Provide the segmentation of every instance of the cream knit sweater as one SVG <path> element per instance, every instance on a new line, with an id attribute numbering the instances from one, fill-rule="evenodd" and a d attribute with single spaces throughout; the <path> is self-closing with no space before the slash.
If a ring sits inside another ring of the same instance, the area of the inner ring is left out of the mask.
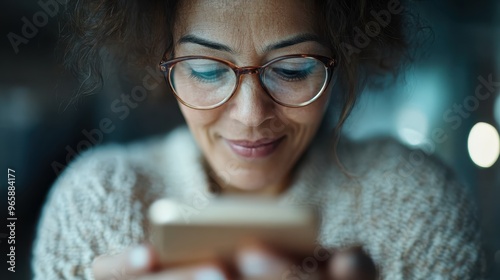
<path id="1" fill-rule="evenodd" d="M 317 137 L 299 162 L 292 185 L 279 198 L 283 203 L 308 204 L 318 207 L 322 213 L 322 222 L 317 242 L 326 248 L 362 245 L 379 268 L 383 279 L 481 279 L 485 269 L 476 211 L 467 194 L 442 164 L 418 151 L 411 151 L 391 140 L 375 140 L 357 143 L 347 142 L 340 145 L 340 159 L 349 171 L 357 175 L 350 179 L 330 160 L 327 153 L 328 137 Z M 201 154 L 188 129 L 183 126 L 162 137 L 127 145 L 110 144 L 87 151 L 71 164 L 54 184 L 42 213 L 34 248 L 32 264 L 36 280 L 69 279 L 93 279 L 90 266 L 96 255 L 119 252 L 148 238 L 146 212 L 151 203 L 161 197 L 169 197 L 191 205 L 195 214 L 200 200 L 219 195 L 209 190 L 207 176 L 203 167 Z"/>

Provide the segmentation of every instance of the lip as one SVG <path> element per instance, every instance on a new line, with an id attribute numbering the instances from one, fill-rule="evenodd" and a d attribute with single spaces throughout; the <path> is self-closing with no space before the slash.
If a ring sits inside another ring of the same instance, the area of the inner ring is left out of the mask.
<path id="1" fill-rule="evenodd" d="M 286 136 L 282 136 L 274 139 L 266 138 L 260 139 L 256 141 L 244 140 L 234 140 L 224 139 L 225 141 L 234 153 L 245 158 L 263 158 L 268 156 L 272 154 L 278 147 L 282 141 Z"/>

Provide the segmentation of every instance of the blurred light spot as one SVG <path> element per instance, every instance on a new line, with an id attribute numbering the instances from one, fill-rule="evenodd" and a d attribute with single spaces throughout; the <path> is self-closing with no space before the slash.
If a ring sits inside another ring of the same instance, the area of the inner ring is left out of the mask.
<path id="1" fill-rule="evenodd" d="M 154 202 L 149 211 L 149 216 L 151 220 L 157 223 L 161 224 L 166 223 L 178 222 L 182 219 L 182 214 L 180 211 L 180 205 L 173 200 L 165 199 L 161 199 Z"/>
<path id="2" fill-rule="evenodd" d="M 21 86 L 16 86 L 14 87 L 0 88 L 0 111 L 0 127 L 4 127 L 9 126 L 19 128 L 27 127 L 36 124 L 41 118 L 39 110 L 40 104 L 37 104 L 35 97 L 40 95 L 36 92 L 29 88 Z"/>
<path id="3" fill-rule="evenodd" d="M 412 108 L 407 108 L 402 110 L 401 110 L 397 119 L 397 133 L 400 139 L 404 142 L 408 144 L 413 146 L 417 146 L 421 144 L 425 141 L 426 136 L 428 132 L 428 120 L 426 116 L 419 110 Z"/>
<path id="4" fill-rule="evenodd" d="M 496 129 L 492 125 L 482 122 L 478 122 L 471 130 L 468 139 L 468 148 L 470 156 L 473 162 L 477 165 L 481 167 L 486 168 L 491 167 L 495 163 L 498 158 L 500 151 L 500 138 Z"/>
<path id="5" fill-rule="evenodd" d="M 500 93 L 495 100 L 494 109 L 494 116 L 497 123 L 498 124 L 500 125 Z"/>

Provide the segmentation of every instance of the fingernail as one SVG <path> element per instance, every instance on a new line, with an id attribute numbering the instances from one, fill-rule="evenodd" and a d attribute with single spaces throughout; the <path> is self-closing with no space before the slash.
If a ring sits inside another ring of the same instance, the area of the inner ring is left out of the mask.
<path id="1" fill-rule="evenodd" d="M 259 252 L 253 251 L 246 251 L 241 253 L 238 260 L 241 273 L 247 277 L 257 277 L 266 275 L 272 272 L 274 267 L 273 265 L 277 262 L 268 256 Z"/>
<path id="2" fill-rule="evenodd" d="M 142 269 L 146 268 L 149 262 L 149 251 L 145 246 L 139 245 L 141 246 L 134 247 L 129 253 L 129 263 L 132 269 Z"/>
<path id="3" fill-rule="evenodd" d="M 194 278 L 196 280 L 226 280 L 226 278 L 220 270 L 215 268 L 209 267 L 205 268 L 203 268 L 198 270 L 195 275 Z"/>

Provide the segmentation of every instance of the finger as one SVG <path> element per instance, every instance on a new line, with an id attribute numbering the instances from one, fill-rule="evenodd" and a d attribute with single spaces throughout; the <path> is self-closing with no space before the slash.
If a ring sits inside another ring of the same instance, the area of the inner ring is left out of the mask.
<path id="1" fill-rule="evenodd" d="M 187 280 L 225 280 L 229 279 L 229 278 L 223 267 L 217 264 L 206 264 L 202 265 L 192 266 L 187 266 L 169 269 L 158 273 L 147 275 L 134 279 L 135 280 L 180 280 L 178 279 Z"/>
<path id="2" fill-rule="evenodd" d="M 114 255 L 102 255 L 93 260 L 92 269 L 95 280 L 124 279 L 135 279 L 134 277 L 150 272 L 156 264 L 156 258 L 152 248 L 146 245 L 140 245 L 129 249 L 123 253 L 121 253 Z"/>
<path id="3" fill-rule="evenodd" d="M 359 247 L 350 248 L 336 251 L 329 261 L 329 274 L 332 279 L 345 280 L 363 280 L 376 279 L 377 272 L 374 264 L 370 257 Z"/>
<path id="4" fill-rule="evenodd" d="M 246 279 L 281 279 L 282 274 L 291 266 L 293 262 L 285 256 L 263 244 L 254 243 L 250 245 L 247 244 L 238 250 L 236 256 L 236 265 L 242 277 Z"/>

